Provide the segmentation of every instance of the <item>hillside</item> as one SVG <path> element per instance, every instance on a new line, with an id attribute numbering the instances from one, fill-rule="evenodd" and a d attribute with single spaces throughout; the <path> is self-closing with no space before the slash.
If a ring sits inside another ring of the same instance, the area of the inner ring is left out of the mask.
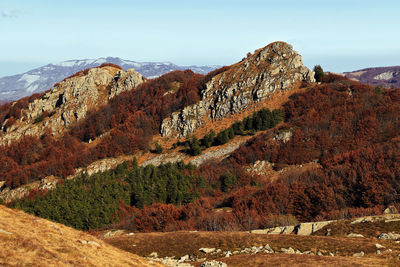
<path id="1" fill-rule="evenodd" d="M 1 170 L 7 186 L 16 187 L 52 175 L 66 177 L 74 173 L 74 168 L 85 167 L 96 160 L 151 150 L 152 139 L 168 128 L 172 128 L 177 123 L 191 129 L 187 134 L 200 125 L 201 116 L 218 106 L 218 115 L 209 117 L 213 122 L 251 108 L 255 110 L 262 108 L 258 104 L 274 95 L 296 88 L 303 82 L 313 82 L 312 72 L 302 65 L 301 57 L 290 45 L 280 42 L 276 42 L 258 50 L 255 54 L 232 66 L 219 69 L 205 76 L 188 71 L 168 73 L 159 78 L 150 80 L 141 84 L 142 79 L 128 77 L 139 74 L 135 72 L 119 72 L 114 68 L 114 73 L 103 76 L 95 74 L 111 67 L 95 68 L 76 74 L 57 85 L 54 90 L 43 95 L 39 95 L 1 106 L 3 132 L 0 143 L 7 144 L 0 155 L 5 163 Z M 181 122 L 174 122 L 166 128 L 166 120 L 171 116 L 175 118 L 176 114 L 187 109 L 200 111 L 199 116 L 186 115 Z M 70 105 L 64 90 L 75 97 Z M 91 105 L 93 95 L 99 95 L 97 104 Z M 219 99 L 215 106 L 207 106 L 214 98 Z M 232 75 L 236 72 L 241 75 L 232 80 Z M 246 84 L 240 85 L 241 78 L 246 79 Z M 194 106 L 199 105 L 206 108 L 199 110 Z M 233 105 L 232 110 L 225 110 L 228 105 Z M 56 156 L 58 150 L 64 153 Z M 99 83 L 94 82 L 102 76 Z M 17 164 L 19 168 L 12 168 Z"/>
<path id="2" fill-rule="evenodd" d="M 169 62 L 139 62 L 113 57 L 108 57 L 104 58 L 75 60 L 70 60 L 54 64 L 50 64 L 30 70 L 24 73 L 5 77 L 0 77 L 0 101 L 11 101 L 28 96 L 34 93 L 41 93 L 49 89 L 53 88 L 53 85 L 60 82 L 66 77 L 88 68 L 92 68 L 105 63 L 111 63 L 122 67 L 125 71 L 133 68 L 142 75 L 147 78 L 152 78 L 160 76 L 170 71 L 190 69 L 198 73 L 205 74 L 218 67 L 216 66 L 179 66 Z"/>
<path id="3" fill-rule="evenodd" d="M 52 222 L 29 215 L 21 211 L 13 210 L 0 205 L 0 244 L 2 249 L 0 251 L 0 265 L 5 266 L 162 266 L 151 262 L 133 254 L 122 251 L 110 245 L 87 233 L 81 232 L 57 223 Z"/>
<path id="4" fill-rule="evenodd" d="M 85 118 L 88 112 L 95 110 L 103 105 L 107 104 L 111 98 L 125 91 L 133 89 L 145 81 L 144 77 L 132 69 L 124 71 L 118 66 L 110 64 L 103 64 L 101 66 L 79 72 L 65 79 L 56 85 L 52 90 L 13 102 L 0 107 L 0 127 L 3 131 L 0 143 L 6 143 L 10 144 L 13 140 L 21 139 L 25 136 L 32 136 L 39 137 L 46 133 L 53 135 L 61 135 L 77 122 Z"/>
<path id="5" fill-rule="evenodd" d="M 267 234 L 231 231 L 227 232 L 195 232 L 184 231 L 165 233 L 137 233 L 133 235 L 127 235 L 125 231 L 117 230 L 99 233 L 104 241 L 123 250 L 156 260 L 172 266 L 174 262 L 184 262 L 193 266 L 200 266 L 202 261 L 209 261 L 214 260 L 226 263 L 230 266 L 287 266 L 289 262 L 291 266 L 397 266 L 400 262 L 398 255 L 400 251 L 400 245 L 394 240 L 377 239 L 379 233 L 386 233 L 390 227 L 383 225 L 378 222 L 368 222 L 368 227 L 374 227 L 378 235 L 362 237 L 360 230 L 365 223 L 351 224 L 352 220 L 342 220 L 337 223 L 341 226 L 329 225 L 315 235 Z M 352 228 L 353 232 L 338 234 L 339 228 Z M 330 234 L 326 236 L 327 229 L 331 229 Z M 367 216 L 358 220 L 364 219 L 368 220 Z"/>
<path id="6" fill-rule="evenodd" d="M 398 202 L 400 168 L 398 164 L 400 156 L 399 135 L 400 91 L 369 86 L 338 75 L 325 75 L 319 83 L 314 83 L 313 73 L 302 65 L 300 55 L 288 44 L 276 42 L 254 52 L 240 62 L 214 71 L 205 76 L 188 71 L 170 73 L 156 79 L 147 80 L 132 90 L 127 90 L 114 97 L 106 104 L 90 112 L 61 136 L 25 137 L 1 149 L 3 180 L 2 192 L 9 195 L 23 184 L 28 184 L 12 206 L 81 229 L 112 227 L 141 232 L 191 230 L 214 231 L 241 231 L 285 225 L 298 222 L 328 220 L 378 214 L 387 206 Z M 30 182 L 37 182 L 36 190 L 29 192 Z M 90 174 L 85 173 L 86 166 L 90 167 Z M 60 212 L 61 207 L 69 212 Z"/>
<path id="7" fill-rule="evenodd" d="M 347 78 L 358 81 L 362 83 L 371 85 L 376 86 L 380 86 L 386 88 L 400 88 L 400 66 L 393 66 L 391 67 L 382 67 L 368 68 L 354 71 L 350 72 L 345 72 L 344 74 Z"/>

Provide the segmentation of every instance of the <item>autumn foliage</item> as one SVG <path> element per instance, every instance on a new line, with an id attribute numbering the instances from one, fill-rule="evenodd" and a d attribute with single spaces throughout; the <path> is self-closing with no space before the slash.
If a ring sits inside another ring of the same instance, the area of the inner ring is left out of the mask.
<path id="1" fill-rule="evenodd" d="M 400 182 L 400 140 L 398 132 L 400 125 L 400 91 L 375 88 L 352 81 L 340 76 L 330 74 L 323 76 L 321 84 L 310 86 L 306 92 L 293 95 L 282 108 L 285 122 L 254 137 L 222 162 L 212 162 L 191 171 L 195 178 L 183 186 L 187 192 L 199 192 L 199 198 L 175 202 L 163 201 L 163 198 L 141 204 L 121 202 L 114 212 L 115 223 L 124 228 L 142 231 L 168 231 L 184 229 L 223 230 L 246 230 L 305 221 L 342 218 L 380 213 L 385 206 L 399 202 Z M 129 153 L 148 148 L 150 137 L 158 132 L 162 119 L 174 111 L 198 101 L 206 78 L 190 71 L 173 72 L 156 79 L 148 81 L 135 90 L 123 93 L 111 100 L 109 104 L 92 113 L 60 140 L 46 135 L 39 139 L 26 138 L 0 150 L 0 177 L 5 177 L 7 184 L 16 186 L 49 174 L 64 176 L 73 171 L 73 167 L 84 166 L 97 159 Z M 282 175 L 277 181 L 269 181 L 267 177 L 252 175 L 243 168 L 259 160 L 270 161 L 277 172 L 284 167 L 314 162 L 319 167 L 301 172 Z M 283 132 L 290 132 L 290 137 L 284 141 L 276 137 Z M 150 194 L 154 188 L 148 185 L 142 195 Z M 96 146 L 88 146 L 87 141 L 99 139 Z M 158 172 L 149 171 L 148 179 Z"/>
<path id="2" fill-rule="evenodd" d="M 204 86 L 205 77 L 188 70 L 171 72 L 159 78 L 147 81 L 136 89 L 125 92 L 115 97 L 106 105 L 95 111 L 90 112 L 85 120 L 81 121 L 61 138 L 55 138 L 50 135 L 46 134 L 39 138 L 27 136 L 11 144 L 0 147 L 0 180 L 5 180 L 7 185 L 15 187 L 37 180 L 49 175 L 65 177 L 73 173 L 75 168 L 85 166 L 98 159 L 133 153 L 139 150 L 147 150 L 153 135 L 158 133 L 162 120 L 173 112 L 186 106 L 197 102 L 200 98 L 199 92 Z M 10 123 L 20 118 L 21 110 L 26 108 L 33 100 L 42 96 L 41 94 L 19 100 L 14 105 L 6 104 L 0 107 L 0 116 L 1 122 L 8 118 Z M 96 146 L 89 146 L 88 142 L 97 138 L 106 133 Z M 74 75 L 83 75 L 84 71 Z"/>

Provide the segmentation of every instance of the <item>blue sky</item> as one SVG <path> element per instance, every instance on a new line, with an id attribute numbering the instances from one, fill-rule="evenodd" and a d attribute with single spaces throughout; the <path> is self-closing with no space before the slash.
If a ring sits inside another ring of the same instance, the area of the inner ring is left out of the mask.
<path id="1" fill-rule="evenodd" d="M 145 0 L 141 1 L 131 0 L 64 1 L 0 0 L 0 76 L 17 74 L 42 65 L 72 59 L 94 58 L 106 56 L 112 56 L 139 61 L 169 61 L 182 65 L 228 65 L 240 60 L 248 53 L 277 40 L 289 42 L 302 54 L 304 63 L 310 67 L 320 63 L 325 70 L 340 72 L 375 66 L 400 65 L 400 1 L 390 0 L 371 1 L 367 0 L 263 0 Z"/>

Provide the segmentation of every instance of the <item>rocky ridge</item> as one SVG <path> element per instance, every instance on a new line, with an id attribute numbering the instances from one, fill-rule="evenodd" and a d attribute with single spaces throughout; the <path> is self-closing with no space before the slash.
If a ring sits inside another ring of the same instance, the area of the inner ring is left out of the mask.
<path id="1" fill-rule="evenodd" d="M 239 112 L 247 108 L 253 104 L 268 98 L 273 94 L 279 92 L 288 91 L 303 82 L 311 83 L 315 81 L 313 72 L 303 65 L 301 56 L 297 52 L 293 50 L 292 46 L 283 42 L 276 42 L 256 51 L 240 62 L 231 66 L 226 70 L 212 78 L 206 85 L 201 94 L 201 100 L 197 103 L 172 114 L 169 118 L 164 119 L 161 126 L 161 135 L 164 136 L 176 135 L 180 137 L 186 136 L 194 131 L 208 120 L 217 120 Z"/>
<path id="2" fill-rule="evenodd" d="M 22 110 L 22 115 L 18 122 L 7 128 L 5 133 L 1 140 L 2 143 L 8 143 L 25 135 L 39 136 L 48 131 L 53 135 L 57 135 L 67 129 L 74 123 L 85 117 L 88 111 L 105 104 L 113 97 L 124 91 L 129 90 L 136 87 L 145 81 L 144 77 L 133 69 L 125 71 L 111 66 L 91 68 L 86 74 L 74 76 L 65 80 L 57 85 L 40 99 L 35 100 L 26 110 Z M 6 121 L 0 127 L 0 129 L 5 129 Z"/>

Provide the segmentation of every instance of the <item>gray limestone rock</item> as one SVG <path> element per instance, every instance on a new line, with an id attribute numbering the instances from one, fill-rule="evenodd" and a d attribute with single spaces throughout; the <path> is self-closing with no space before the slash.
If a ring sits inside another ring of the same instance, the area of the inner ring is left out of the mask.
<path id="1" fill-rule="evenodd" d="M 287 91 L 295 87 L 295 85 L 304 82 L 310 83 L 315 82 L 314 76 L 314 72 L 303 65 L 301 56 L 294 50 L 291 45 L 281 42 L 275 42 L 257 51 L 239 63 L 232 66 L 227 70 L 213 77 L 206 85 L 205 89 L 201 92 L 202 98 L 199 103 L 186 107 L 182 110 L 174 113 L 163 121 L 161 127 L 161 136 L 168 136 L 176 133 L 179 137 L 184 137 L 191 133 L 208 119 L 217 120 L 239 112 L 243 110 L 252 104 L 266 99 L 275 93 Z"/>

